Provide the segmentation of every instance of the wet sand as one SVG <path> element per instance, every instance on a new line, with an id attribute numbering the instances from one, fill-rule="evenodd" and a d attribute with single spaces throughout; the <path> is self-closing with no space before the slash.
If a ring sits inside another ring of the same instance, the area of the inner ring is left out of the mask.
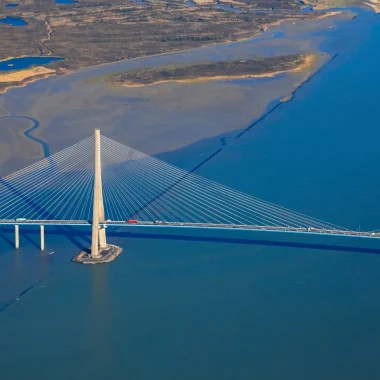
<path id="1" fill-rule="evenodd" d="M 49 144 L 52 154 L 91 135 L 94 128 L 100 128 L 102 134 L 137 149 L 153 155 L 178 149 L 204 139 L 230 134 L 243 129 L 265 112 L 271 102 L 288 96 L 317 69 L 326 62 L 327 57 L 321 60 L 314 69 L 279 75 L 272 78 L 256 78 L 199 83 L 167 83 L 141 88 L 116 87 L 90 80 L 95 77 L 130 68 L 161 65 L 174 62 L 197 62 L 201 60 L 246 59 L 255 56 L 267 56 L 281 54 L 320 53 L 320 45 L 331 30 L 336 27 L 337 22 L 352 18 L 351 11 L 336 16 L 313 21 L 288 22 L 270 29 L 259 37 L 244 41 L 196 49 L 179 53 L 128 61 L 84 69 L 69 75 L 48 78 L 8 92 L 0 97 L 0 103 L 13 115 L 29 116 L 41 122 L 39 128 L 33 132 L 35 136 Z M 20 150 L 14 150 L 12 155 L 0 155 L 0 164 L 6 165 L 5 175 L 21 168 L 13 159 L 20 156 Z M 36 158 L 26 150 L 21 150 L 24 154 L 24 161 L 30 163 Z M 22 136 L 24 144 L 32 146 L 36 143 Z M 19 127 L 11 121 L 7 126 L 18 131 Z M 4 119 L 0 119 L 0 129 L 4 124 Z"/>
<path id="2" fill-rule="evenodd" d="M 1 135 L 0 142 L 1 162 L 0 167 L 0 176 L 4 176 L 14 171 L 14 168 L 21 168 L 35 161 L 43 158 L 43 152 L 39 144 L 26 138 L 23 133 L 35 125 L 32 121 L 20 118 L 12 118 L 4 117 L 0 119 L 0 131 Z"/>
<path id="3" fill-rule="evenodd" d="M 47 77 L 56 74 L 56 71 L 52 69 L 46 68 L 42 66 L 38 66 L 27 69 L 17 71 L 7 72 L 0 72 L 0 83 L 8 83 L 9 85 L 1 89 L 0 88 L 0 93 L 4 93 L 8 91 L 8 90 L 12 88 L 25 86 L 27 84 Z"/>

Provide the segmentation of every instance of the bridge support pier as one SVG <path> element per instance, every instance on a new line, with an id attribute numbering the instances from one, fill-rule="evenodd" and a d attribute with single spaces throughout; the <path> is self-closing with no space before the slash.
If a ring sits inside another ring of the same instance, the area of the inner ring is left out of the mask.
<path id="1" fill-rule="evenodd" d="M 103 223 L 105 223 L 105 216 L 102 189 L 101 166 L 101 154 L 100 133 L 99 129 L 95 129 L 94 141 L 95 155 L 94 191 L 93 196 L 93 209 L 92 232 L 92 238 L 91 251 L 81 251 L 72 261 L 88 264 L 92 264 L 109 262 L 115 259 L 120 254 L 122 250 L 120 247 L 108 244 L 106 240 L 106 229 Z"/>
<path id="2" fill-rule="evenodd" d="M 15 225 L 15 248 L 18 249 L 19 249 L 19 225 Z"/>
<path id="3" fill-rule="evenodd" d="M 106 230 L 104 226 L 99 228 L 99 244 L 100 248 L 105 248 L 107 246 L 106 239 Z"/>
<path id="4" fill-rule="evenodd" d="M 40 225 L 40 247 L 41 251 L 44 251 L 45 247 L 44 230 L 44 225 Z"/>

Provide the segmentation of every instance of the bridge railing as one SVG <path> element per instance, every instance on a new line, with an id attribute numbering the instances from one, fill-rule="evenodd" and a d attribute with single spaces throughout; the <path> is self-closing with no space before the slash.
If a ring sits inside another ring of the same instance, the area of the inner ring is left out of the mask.
<path id="1" fill-rule="evenodd" d="M 259 225 L 227 224 L 198 223 L 184 222 L 150 221 L 135 221 L 122 220 L 114 221 L 108 220 L 99 222 L 101 227 L 113 226 L 150 227 L 179 227 L 213 229 L 231 229 L 250 230 L 274 232 L 287 232 L 313 234 L 332 235 L 358 237 L 367 237 L 380 238 L 380 232 L 368 232 L 348 230 L 330 229 L 325 229 L 310 227 L 271 226 Z M 7 225 L 92 225 L 91 221 L 85 220 L 14 220 L 0 219 L 0 224 Z"/>

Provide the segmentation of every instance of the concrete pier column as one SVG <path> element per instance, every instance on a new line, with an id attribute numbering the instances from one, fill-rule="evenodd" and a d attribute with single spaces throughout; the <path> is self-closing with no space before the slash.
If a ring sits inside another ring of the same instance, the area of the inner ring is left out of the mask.
<path id="1" fill-rule="evenodd" d="M 107 244 L 106 241 L 106 231 L 105 227 L 100 227 L 99 232 L 99 245 L 101 248 L 105 248 Z"/>
<path id="2" fill-rule="evenodd" d="M 44 251 L 45 247 L 44 230 L 44 225 L 40 225 L 40 245 L 41 251 Z"/>
<path id="3" fill-rule="evenodd" d="M 15 248 L 18 249 L 19 249 L 19 225 L 15 225 Z"/>

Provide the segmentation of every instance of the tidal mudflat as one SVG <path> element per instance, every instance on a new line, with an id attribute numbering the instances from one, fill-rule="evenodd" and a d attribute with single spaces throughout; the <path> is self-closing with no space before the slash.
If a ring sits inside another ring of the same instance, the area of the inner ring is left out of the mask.
<path id="1" fill-rule="evenodd" d="M 260 56 L 321 53 L 320 45 L 332 31 L 340 25 L 352 22 L 353 13 L 348 11 L 324 19 L 292 22 L 271 28 L 259 37 L 249 40 L 201 48 L 183 52 L 127 61 L 79 70 L 73 74 L 54 77 L 30 84 L 23 88 L 13 89 L 0 97 L 1 104 L 14 116 L 20 115 L 29 116 L 39 121 L 39 128 L 33 132 L 35 136 L 47 143 L 53 153 L 91 135 L 94 128 L 100 128 L 104 135 L 150 154 L 157 154 L 187 146 L 201 140 L 229 134 L 243 129 L 265 112 L 272 101 L 288 98 L 296 88 L 332 56 L 324 55 L 311 70 L 279 75 L 272 78 L 234 80 L 200 83 L 167 83 L 144 88 L 129 88 L 118 86 L 110 86 L 96 79 L 102 76 L 128 69 L 150 66 L 154 67 L 172 63 L 244 59 Z M 24 156 L 25 164 L 32 163 L 32 159 Z M 18 168 L 8 166 L 4 174 Z M 2 157 L 3 164 L 13 157 Z M 13 122 L 8 118 L 7 123 Z"/>

